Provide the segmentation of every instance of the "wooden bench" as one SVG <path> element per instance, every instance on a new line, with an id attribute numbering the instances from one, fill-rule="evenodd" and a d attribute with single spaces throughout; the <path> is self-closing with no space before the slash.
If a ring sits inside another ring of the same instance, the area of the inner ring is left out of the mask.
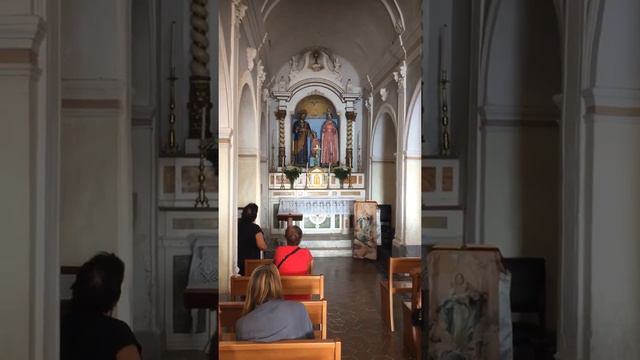
<path id="1" fill-rule="evenodd" d="M 264 265 L 271 264 L 273 263 L 273 259 L 246 259 L 244 263 L 245 274 L 246 276 L 250 276 L 254 270 L 258 267 Z"/>
<path id="2" fill-rule="evenodd" d="M 383 319 L 388 323 L 392 332 L 395 331 L 393 311 L 393 301 L 395 293 L 408 293 L 412 291 L 411 285 L 411 281 L 398 281 L 394 280 L 394 274 L 406 274 L 410 273 L 412 269 L 420 268 L 421 264 L 421 257 L 391 257 L 389 260 L 389 266 L 388 279 L 380 282 L 381 304 L 381 310 Z"/>
<path id="3" fill-rule="evenodd" d="M 324 275 L 300 275 L 298 276 L 281 276 L 281 279 L 284 295 L 316 295 L 318 300 L 324 298 Z M 232 299 L 239 300 L 245 295 L 250 277 L 248 276 L 232 276 L 230 279 L 230 295 Z"/>
<path id="4" fill-rule="evenodd" d="M 341 342 L 338 338 L 331 340 L 297 340 L 281 341 L 268 343 L 237 341 L 219 341 L 219 360 L 253 360 L 257 359 L 264 360 L 337 360 L 341 359 Z"/>
<path id="5" fill-rule="evenodd" d="M 235 340 L 235 322 L 242 316 L 243 302 L 221 302 L 218 306 L 218 340 Z M 314 331 L 316 339 L 326 339 L 327 335 L 327 299 L 320 300 L 300 301 L 305 307 L 309 315 L 310 320 L 314 327 L 319 326 L 319 330 Z"/>
<path id="6" fill-rule="evenodd" d="M 422 311 L 421 280 L 422 278 L 420 269 L 415 269 L 411 271 L 412 284 L 411 291 L 411 301 L 405 301 L 402 308 L 403 312 L 404 342 L 405 347 L 418 359 L 421 359 L 422 329 L 422 324 L 415 325 L 411 322 L 414 315 Z"/>

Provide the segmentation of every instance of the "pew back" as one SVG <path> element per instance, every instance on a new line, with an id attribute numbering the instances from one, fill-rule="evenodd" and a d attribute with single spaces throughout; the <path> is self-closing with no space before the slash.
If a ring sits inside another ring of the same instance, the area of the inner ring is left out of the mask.
<path id="1" fill-rule="evenodd" d="M 235 338 L 235 323 L 242 315 L 243 302 L 221 302 L 218 306 L 218 336 L 219 340 L 227 340 Z M 318 300 L 300 301 L 305 307 L 309 315 L 310 320 L 314 327 L 319 327 L 319 330 L 315 331 L 316 339 L 326 339 L 327 333 L 327 300 Z"/>
<path id="2" fill-rule="evenodd" d="M 420 269 L 421 263 L 421 257 L 391 257 L 389 260 L 389 268 L 388 279 L 380 282 L 382 316 L 389 325 L 391 331 L 395 331 L 395 326 L 393 312 L 393 307 L 394 295 L 397 293 L 407 293 L 412 291 L 411 281 L 398 281 L 394 279 L 394 274 L 404 274 L 409 273 L 413 270 Z"/>
<path id="3" fill-rule="evenodd" d="M 269 343 L 230 341 L 220 341 L 219 346 L 219 360 L 252 360 L 256 359 L 265 360 L 341 360 L 341 343 L 339 339 L 333 340 L 300 340 L 282 341 Z"/>
<path id="4" fill-rule="evenodd" d="M 273 263 L 273 259 L 246 259 L 245 262 L 244 266 L 245 270 L 245 274 L 246 276 L 250 276 L 254 270 L 258 267 L 264 265 L 271 264 Z"/>
<path id="5" fill-rule="evenodd" d="M 324 275 L 301 275 L 299 276 L 281 276 L 281 279 L 284 295 L 316 295 L 319 300 L 324 298 Z M 232 299 L 238 300 L 245 295 L 250 277 L 248 276 L 232 276 L 230 279 L 230 295 Z"/>

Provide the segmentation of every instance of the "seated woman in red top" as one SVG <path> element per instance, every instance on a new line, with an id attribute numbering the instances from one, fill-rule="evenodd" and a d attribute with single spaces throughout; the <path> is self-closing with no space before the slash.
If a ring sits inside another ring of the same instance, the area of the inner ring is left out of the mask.
<path id="1" fill-rule="evenodd" d="M 280 275 L 306 275 L 310 273 L 313 261 L 313 257 L 308 249 L 299 247 L 302 236 L 302 231 L 299 226 L 294 225 L 288 227 L 285 232 L 285 237 L 287 242 L 287 246 L 280 246 L 276 249 L 274 257 L 274 263 L 278 268 Z"/>
<path id="2" fill-rule="evenodd" d="M 277 247 L 274 257 L 274 263 L 279 271 L 280 275 L 305 275 L 310 274 L 313 262 L 313 257 L 308 249 L 299 247 L 302 236 L 302 231 L 299 226 L 294 225 L 288 227 L 285 232 L 285 237 L 287 242 L 287 246 L 281 246 Z M 284 295 L 285 300 L 311 300 L 311 295 Z"/>

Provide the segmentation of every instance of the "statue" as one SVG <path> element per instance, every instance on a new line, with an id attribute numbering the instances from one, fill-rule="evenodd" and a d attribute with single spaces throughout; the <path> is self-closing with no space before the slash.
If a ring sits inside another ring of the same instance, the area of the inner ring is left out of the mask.
<path id="1" fill-rule="evenodd" d="M 299 114 L 298 120 L 294 123 L 293 128 L 293 137 L 292 158 L 292 162 L 294 165 L 305 166 L 308 164 L 308 137 L 310 136 L 311 130 L 309 123 L 306 120 L 306 112 L 304 111 Z"/>
<path id="2" fill-rule="evenodd" d="M 311 153 L 310 166 L 318 166 L 320 163 L 321 148 L 320 147 L 320 140 L 316 132 L 312 130 L 311 137 Z"/>
<path id="3" fill-rule="evenodd" d="M 327 110 L 327 115 L 326 119 L 321 128 L 322 134 L 321 140 L 322 144 L 321 164 L 325 165 L 329 164 L 333 164 L 337 162 L 339 158 L 338 139 L 338 129 L 336 123 L 333 121 L 330 110 Z"/>

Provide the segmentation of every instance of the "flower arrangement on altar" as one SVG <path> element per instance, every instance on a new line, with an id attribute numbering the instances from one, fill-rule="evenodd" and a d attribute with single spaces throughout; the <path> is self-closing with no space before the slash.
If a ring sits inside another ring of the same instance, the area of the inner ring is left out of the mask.
<path id="1" fill-rule="evenodd" d="M 293 184 L 301 174 L 301 169 L 295 166 L 287 166 L 283 171 L 283 172 L 290 183 L 292 188 L 293 188 Z"/>
<path id="2" fill-rule="evenodd" d="M 335 176 L 339 181 L 341 185 L 343 184 L 345 179 L 350 175 L 351 171 L 352 170 L 348 167 L 343 166 L 340 166 L 333 168 L 332 171 L 335 175 Z"/>

